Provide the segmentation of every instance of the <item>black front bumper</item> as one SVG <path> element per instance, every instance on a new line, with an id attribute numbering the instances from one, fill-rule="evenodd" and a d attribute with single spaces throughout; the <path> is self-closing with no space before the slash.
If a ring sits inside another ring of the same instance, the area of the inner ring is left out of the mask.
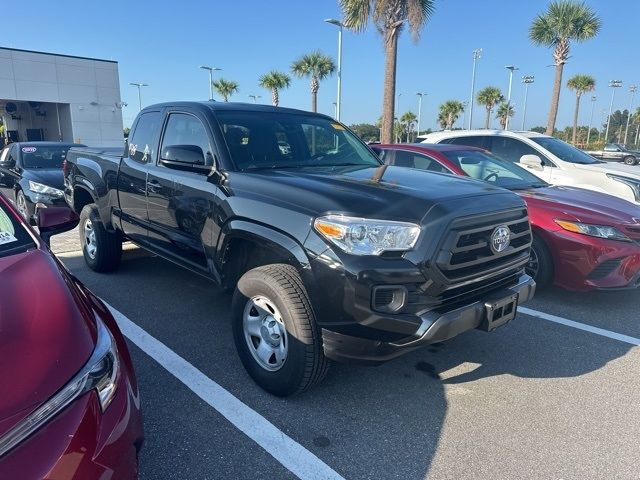
<path id="1" fill-rule="evenodd" d="M 422 323 L 412 336 L 393 342 L 386 342 L 347 335 L 326 329 L 322 329 L 324 353 L 327 357 L 335 361 L 368 364 L 380 364 L 425 345 L 447 340 L 469 330 L 479 328 L 489 331 L 508 322 L 513 315 L 504 316 L 504 321 L 493 322 L 488 317 L 492 307 L 503 308 L 499 305 L 508 304 L 511 298 L 519 305 L 534 297 L 536 285 L 534 280 L 526 275 L 521 275 L 516 284 L 491 293 L 484 298 L 460 307 L 446 311 L 438 310 L 428 312 L 420 316 Z"/>

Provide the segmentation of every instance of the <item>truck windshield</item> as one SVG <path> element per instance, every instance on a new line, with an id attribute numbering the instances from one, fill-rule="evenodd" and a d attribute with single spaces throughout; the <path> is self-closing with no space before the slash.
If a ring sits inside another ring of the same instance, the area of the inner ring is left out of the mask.
<path id="1" fill-rule="evenodd" d="M 235 166 L 240 170 L 316 167 L 349 166 L 378 166 L 382 163 L 362 142 L 342 125 L 330 119 L 320 116 L 274 112 L 257 114 L 249 111 L 218 111 L 216 115 Z"/>
<path id="2" fill-rule="evenodd" d="M 21 146 L 22 162 L 24 169 L 58 169 L 62 168 L 62 165 L 70 146 L 31 146 L 27 144 Z"/>
<path id="3" fill-rule="evenodd" d="M 511 162 L 503 160 L 493 155 L 477 150 L 458 150 L 452 151 L 444 150 L 440 152 L 464 171 L 469 177 L 480 180 L 484 180 L 497 186 L 513 190 L 536 188 L 547 186 L 548 184 L 519 166 Z"/>
<path id="4" fill-rule="evenodd" d="M 593 157 L 574 147 L 562 141 L 552 137 L 533 137 L 530 139 L 549 151 L 561 160 L 572 163 L 579 164 L 595 164 L 602 163 Z"/>

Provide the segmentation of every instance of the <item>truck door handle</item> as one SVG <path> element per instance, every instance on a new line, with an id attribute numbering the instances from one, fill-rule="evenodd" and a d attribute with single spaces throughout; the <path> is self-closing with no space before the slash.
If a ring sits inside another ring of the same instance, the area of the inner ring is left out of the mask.
<path id="1" fill-rule="evenodd" d="M 153 180 L 147 182 L 147 190 L 156 193 L 162 188 L 161 184 L 157 181 Z"/>

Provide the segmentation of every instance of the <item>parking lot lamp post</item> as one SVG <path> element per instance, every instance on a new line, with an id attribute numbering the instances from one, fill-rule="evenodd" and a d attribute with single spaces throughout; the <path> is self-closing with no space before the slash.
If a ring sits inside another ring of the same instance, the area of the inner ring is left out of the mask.
<path id="1" fill-rule="evenodd" d="M 421 111 L 423 95 L 424 96 L 428 94 L 419 92 L 416 94 L 418 97 L 418 109 L 417 130 L 417 134 L 418 136 L 420 132 L 421 116 Z"/>
<path id="2" fill-rule="evenodd" d="M 470 107 L 469 116 L 468 130 L 471 130 L 472 126 L 473 111 L 475 90 L 475 82 L 476 68 L 477 60 L 481 58 L 482 48 L 473 50 L 473 65 L 472 72 L 471 89 L 471 93 L 469 103 Z M 463 126 L 464 129 L 464 123 Z"/>
<path id="3" fill-rule="evenodd" d="M 140 83 L 130 82 L 131 87 L 132 86 L 136 86 L 138 90 L 139 107 L 139 111 L 141 111 L 141 87 L 145 87 L 150 85 L 144 83 Z"/>
<path id="4" fill-rule="evenodd" d="M 637 86 L 632 84 L 629 88 L 629 92 L 631 93 L 631 97 L 630 104 L 628 111 L 626 126 L 624 138 L 624 142 L 622 142 L 626 145 L 631 116 L 632 116 L 632 111 L 635 97 L 635 93 L 637 90 Z"/>
<path id="5" fill-rule="evenodd" d="M 505 68 L 509 70 L 509 82 L 507 102 L 507 112 L 504 130 L 508 130 L 509 126 L 509 120 L 510 116 L 509 114 L 511 103 L 512 81 L 513 77 L 513 73 L 515 70 L 519 70 L 519 68 L 512 65 L 505 66 Z"/>
<path id="6" fill-rule="evenodd" d="M 210 94 L 209 96 L 209 100 L 213 100 L 213 73 L 214 71 L 218 71 L 222 70 L 220 68 L 203 65 L 202 64 L 199 68 L 210 71 L 209 72 L 209 90 Z"/>
<path id="7" fill-rule="evenodd" d="M 587 141 L 587 145 L 589 145 L 593 118 L 595 103 L 597 99 L 595 95 L 590 98 L 592 106 L 591 109 L 589 124 L 588 129 Z"/>
<path id="8" fill-rule="evenodd" d="M 613 105 L 615 96 L 615 92 L 616 88 L 622 87 L 622 80 L 610 80 L 609 85 L 612 89 L 612 93 L 607 123 L 604 140 L 605 144 L 607 143 L 612 112 Z"/>
<path id="9" fill-rule="evenodd" d="M 262 95 L 257 95 L 252 94 L 248 95 L 248 97 L 253 99 L 253 102 L 254 104 L 257 103 L 257 99 L 262 97 L 260 96 Z"/>
<path id="10" fill-rule="evenodd" d="M 521 130 L 524 131 L 525 129 L 526 112 L 528 95 L 528 89 L 530 84 L 534 83 L 535 77 L 532 75 L 527 75 L 522 77 L 522 82 L 525 86 L 525 92 L 523 106 L 523 112 Z"/>
<path id="11" fill-rule="evenodd" d="M 344 24 L 340 21 L 336 19 L 325 19 L 325 22 L 336 26 L 339 28 L 338 33 L 338 53 L 337 76 L 337 88 L 336 113 L 335 117 L 337 121 L 340 121 L 341 107 L 341 84 L 342 62 L 342 36 Z"/>

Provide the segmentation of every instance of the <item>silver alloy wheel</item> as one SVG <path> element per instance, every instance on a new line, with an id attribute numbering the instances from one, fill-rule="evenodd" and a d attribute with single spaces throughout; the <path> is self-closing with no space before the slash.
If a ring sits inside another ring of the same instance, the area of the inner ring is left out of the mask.
<path id="1" fill-rule="evenodd" d="M 17 196 L 16 201 L 16 205 L 17 209 L 21 215 L 25 220 L 28 220 L 28 209 L 26 204 L 26 200 L 24 196 L 24 194 L 19 193 Z"/>
<path id="2" fill-rule="evenodd" d="M 95 259 L 97 251 L 97 245 L 95 231 L 92 223 L 90 219 L 87 219 L 84 223 L 83 228 L 85 245 L 86 251 L 88 255 L 91 259 Z"/>
<path id="3" fill-rule="evenodd" d="M 525 273 L 527 274 L 535 280 L 536 276 L 538 275 L 539 267 L 539 259 L 536 251 L 532 248 L 530 251 L 530 257 L 528 262 L 525 268 Z"/>
<path id="4" fill-rule="evenodd" d="M 250 352 L 254 359 L 263 369 L 273 372 L 280 370 L 286 361 L 288 350 L 288 339 L 286 329 L 281 315 L 273 302 L 264 296 L 256 296 L 247 301 L 243 315 L 243 330 L 245 339 Z"/>

